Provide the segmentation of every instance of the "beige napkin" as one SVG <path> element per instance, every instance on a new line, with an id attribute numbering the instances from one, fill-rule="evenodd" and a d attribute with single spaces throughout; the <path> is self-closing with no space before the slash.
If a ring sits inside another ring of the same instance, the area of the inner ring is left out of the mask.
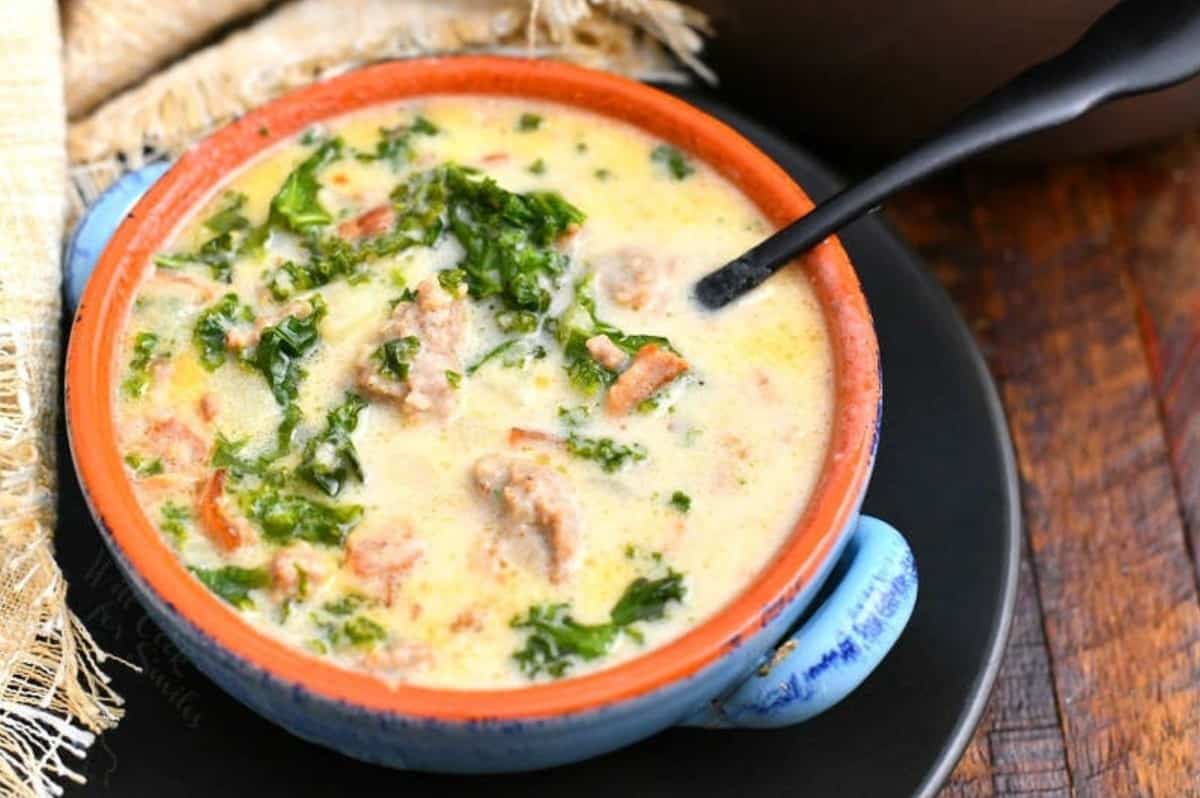
<path id="1" fill-rule="evenodd" d="M 57 8 L 55 0 L 28 0 L 0 26 L 0 186 L 0 795 L 36 798 L 57 793 L 60 778 L 82 780 L 73 770 L 95 733 L 114 725 L 120 716 L 120 703 L 98 666 L 105 659 L 65 602 L 66 586 L 53 557 L 55 483 L 54 440 L 59 395 L 60 254 L 65 206 L 65 119 Z"/>
<path id="2" fill-rule="evenodd" d="M 707 21 L 699 12 L 667 0 L 297 0 L 276 9 L 253 24 L 177 62 L 140 85 L 108 101 L 70 125 L 69 137 L 72 219 L 126 169 L 181 150 L 216 127 L 255 106 L 310 82 L 373 61 L 435 53 L 482 51 L 560 58 L 645 79 L 682 79 L 683 74 L 666 49 L 704 76 L 709 74 L 697 59 Z M 67 38 L 68 64 L 84 58 L 71 55 L 77 43 Z M 120 6 L 124 0 L 103 0 Z"/>

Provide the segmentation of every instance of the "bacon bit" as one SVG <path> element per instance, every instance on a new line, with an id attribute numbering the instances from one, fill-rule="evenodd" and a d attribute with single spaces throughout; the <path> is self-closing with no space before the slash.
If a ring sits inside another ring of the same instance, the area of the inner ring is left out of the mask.
<path id="1" fill-rule="evenodd" d="M 501 152 L 497 151 L 484 155 L 481 160 L 484 164 L 491 165 L 495 165 L 505 163 L 509 160 L 509 154 L 505 152 Z"/>
<path id="2" fill-rule="evenodd" d="M 689 367 L 687 361 L 670 351 L 652 343 L 640 348 L 631 365 L 623 372 L 610 389 L 606 398 L 606 408 L 609 414 L 616 416 L 626 415 L 640 403 L 687 371 Z"/>
<path id="3" fill-rule="evenodd" d="M 592 359 L 600 365 L 611 371 L 620 371 L 628 361 L 628 357 L 607 335 L 601 334 L 587 339 L 585 345 Z"/>
<path id="4" fill-rule="evenodd" d="M 475 632 L 480 631 L 483 627 L 483 612 L 473 607 L 471 607 L 459 613 L 450 625 L 451 632 L 456 633 L 467 631 Z"/>
<path id="5" fill-rule="evenodd" d="M 199 414 L 203 420 L 209 422 L 213 421 L 217 414 L 219 407 L 216 397 L 212 393 L 207 393 L 198 400 L 198 408 Z"/>
<path id="6" fill-rule="evenodd" d="M 343 185 L 350 181 L 345 173 L 338 172 L 340 173 L 333 174 L 330 179 L 331 182 L 337 185 Z"/>
<path id="7" fill-rule="evenodd" d="M 354 218 L 341 223 L 337 229 L 338 234 L 344 238 L 350 239 L 377 236 L 391 229 L 395 221 L 395 214 L 391 204 L 385 204 L 371 209 Z"/>
<path id="8" fill-rule="evenodd" d="M 172 418 L 153 422 L 147 427 L 145 436 L 148 447 L 166 464 L 176 469 L 183 469 L 203 463 L 208 457 L 208 445 L 200 436 L 184 423 L 176 419 Z"/>
<path id="9" fill-rule="evenodd" d="M 563 231 L 556 240 L 556 244 L 563 245 L 569 241 L 582 229 L 580 224 L 572 222 Z"/>
<path id="10" fill-rule="evenodd" d="M 517 427 L 511 427 L 508 436 L 508 444 L 515 447 L 533 444 L 548 444 L 554 446 L 560 446 L 564 443 L 561 437 L 546 432 Z"/>
<path id="11" fill-rule="evenodd" d="M 393 677 L 402 677 L 414 669 L 427 666 L 433 662 L 433 649 L 425 642 L 396 641 L 387 647 L 369 652 L 361 658 L 362 664 L 372 671 L 380 672 Z"/>
<path id="12" fill-rule="evenodd" d="M 331 574 L 331 564 L 327 558 L 310 543 L 301 541 L 292 544 L 278 551 L 271 561 L 270 568 L 272 583 L 272 590 L 275 596 L 280 599 L 299 594 L 302 586 L 313 590 L 328 579 Z"/>
<path id="13" fill-rule="evenodd" d="M 207 299 L 214 298 L 221 289 L 221 285 L 213 281 L 190 273 L 157 267 L 154 272 L 152 279 L 186 286 L 197 290 Z"/>
<path id="14" fill-rule="evenodd" d="M 253 533 L 244 523 L 240 524 L 227 516 L 221 503 L 223 497 L 226 474 L 225 469 L 218 469 L 211 476 L 201 490 L 196 503 L 198 519 L 202 528 L 216 546 L 226 552 L 231 552 L 250 541 Z"/>
<path id="15" fill-rule="evenodd" d="M 722 437 L 722 442 L 726 450 L 732 453 L 740 460 L 746 460 L 749 456 L 749 446 L 739 437 L 732 434 L 727 434 Z"/>

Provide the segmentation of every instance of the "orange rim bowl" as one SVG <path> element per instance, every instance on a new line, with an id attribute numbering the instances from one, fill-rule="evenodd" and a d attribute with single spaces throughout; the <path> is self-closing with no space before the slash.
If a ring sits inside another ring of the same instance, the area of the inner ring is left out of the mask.
<path id="1" fill-rule="evenodd" d="M 115 232 L 98 262 L 75 315 L 66 360 L 66 407 L 69 437 L 77 472 L 92 509 L 116 549 L 152 590 L 212 641 L 252 664 L 318 695 L 375 710 L 449 721 L 546 717 L 584 711 L 642 695 L 695 673 L 750 637 L 787 605 L 833 552 L 855 515 L 872 466 L 881 394 L 877 343 L 868 307 L 848 258 L 837 239 L 827 240 L 801 262 L 822 303 L 834 353 L 835 410 L 830 448 L 810 501 L 777 554 L 745 590 L 708 620 L 665 645 L 614 667 L 558 682 L 504 690 L 451 690 L 387 685 L 373 677 L 330 665 L 259 633 L 190 576 L 140 508 L 120 456 L 113 417 L 115 348 L 141 274 L 182 218 L 210 196 L 230 173 L 264 150 L 313 124 L 365 107 L 422 96 L 459 94 L 521 97 L 562 103 L 627 122 L 706 161 L 750 198 L 775 226 L 782 226 L 810 210 L 811 200 L 778 165 L 728 126 L 675 97 L 635 81 L 557 62 L 482 56 L 461 56 L 391 62 L 365 68 L 294 92 L 241 117 L 188 150 L 148 192 Z"/>

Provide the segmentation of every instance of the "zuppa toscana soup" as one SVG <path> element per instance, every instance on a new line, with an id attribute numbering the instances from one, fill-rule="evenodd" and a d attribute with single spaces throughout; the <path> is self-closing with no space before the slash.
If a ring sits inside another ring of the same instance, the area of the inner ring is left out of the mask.
<path id="1" fill-rule="evenodd" d="M 143 275 L 117 351 L 116 418 L 124 460 L 139 503 L 191 574 L 256 628 L 310 654 L 397 683 L 464 689 L 509 687 L 573 676 L 643 654 L 704 621 L 749 584 L 786 538 L 816 481 L 827 451 L 833 401 L 831 351 L 820 307 L 803 273 L 791 269 L 719 315 L 705 312 L 689 297 L 693 281 L 770 232 L 763 215 L 715 170 L 629 125 L 568 107 L 509 99 L 454 96 L 358 111 L 270 150 L 238 173 L 177 230 Z"/>

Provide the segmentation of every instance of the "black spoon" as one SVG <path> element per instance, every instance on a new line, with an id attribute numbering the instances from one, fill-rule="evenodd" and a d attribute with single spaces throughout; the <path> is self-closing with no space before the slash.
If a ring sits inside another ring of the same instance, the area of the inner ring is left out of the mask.
<path id="1" fill-rule="evenodd" d="M 1037 131 L 1062 124 L 1109 100 L 1171 86 L 1200 73 L 1200 0 L 1124 0 L 1098 19 L 1069 50 L 1024 72 L 965 111 L 936 136 L 871 177 L 840 192 L 728 264 L 700 279 L 694 290 L 702 305 L 716 310 L 756 287 L 782 266 L 850 222 L 877 208 L 882 200 L 924 178 L 974 154 Z"/>

